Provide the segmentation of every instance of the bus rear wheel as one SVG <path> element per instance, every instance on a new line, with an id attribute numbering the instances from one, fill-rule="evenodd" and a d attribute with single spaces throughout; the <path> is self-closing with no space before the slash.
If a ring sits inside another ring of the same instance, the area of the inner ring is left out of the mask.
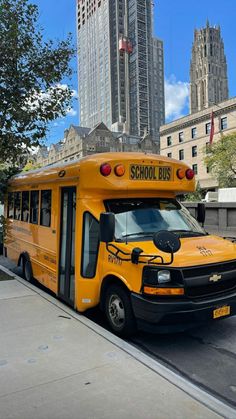
<path id="1" fill-rule="evenodd" d="M 33 278 L 33 275 L 32 268 L 30 260 L 26 258 L 22 258 L 22 262 L 23 274 L 24 279 L 29 282 L 32 282 Z"/>
<path id="2" fill-rule="evenodd" d="M 111 328 L 116 334 L 120 336 L 127 337 L 133 335 L 136 331 L 136 323 L 133 312 L 128 292 L 124 290 L 121 286 L 117 285 L 111 285 L 107 290 L 106 294 L 105 307 L 105 311 L 107 319 Z"/>

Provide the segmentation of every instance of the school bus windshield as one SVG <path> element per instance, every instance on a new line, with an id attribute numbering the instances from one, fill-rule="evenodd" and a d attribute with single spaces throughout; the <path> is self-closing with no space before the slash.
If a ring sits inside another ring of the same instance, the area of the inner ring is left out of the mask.
<path id="1" fill-rule="evenodd" d="M 121 241 L 129 239 L 136 241 L 146 239 L 151 236 L 156 232 L 163 230 L 171 231 L 176 233 L 181 237 L 201 236 L 206 234 L 197 222 L 184 207 L 174 199 L 148 198 L 141 198 L 139 199 L 123 199 L 106 201 L 106 208 L 115 214 L 115 234 L 116 240 Z"/>

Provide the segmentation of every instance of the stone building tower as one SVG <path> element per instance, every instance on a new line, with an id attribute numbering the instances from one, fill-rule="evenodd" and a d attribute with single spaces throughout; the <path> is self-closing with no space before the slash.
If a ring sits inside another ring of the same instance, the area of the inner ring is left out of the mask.
<path id="1" fill-rule="evenodd" d="M 224 52 L 224 46 L 219 26 L 215 27 L 210 27 L 208 20 L 206 26 L 206 27 L 199 30 L 195 30 L 194 37 L 194 41 L 192 49 L 192 54 L 190 74 L 190 113 L 196 112 L 228 99 L 228 88 L 227 67 L 226 58 Z"/>

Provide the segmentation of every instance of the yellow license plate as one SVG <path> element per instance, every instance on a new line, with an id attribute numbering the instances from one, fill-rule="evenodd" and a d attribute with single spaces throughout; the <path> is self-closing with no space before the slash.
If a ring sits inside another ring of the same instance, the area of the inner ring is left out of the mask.
<path id="1" fill-rule="evenodd" d="M 225 306 L 214 310 L 213 313 L 213 318 L 215 319 L 221 317 L 226 316 L 230 314 L 230 306 Z"/>

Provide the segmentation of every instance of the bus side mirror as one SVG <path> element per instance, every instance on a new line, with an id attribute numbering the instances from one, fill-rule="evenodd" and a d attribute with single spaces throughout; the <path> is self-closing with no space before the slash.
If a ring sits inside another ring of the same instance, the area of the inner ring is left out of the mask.
<path id="1" fill-rule="evenodd" d="M 114 240 L 115 228 L 115 217 L 114 213 L 110 213 L 112 212 L 108 213 L 101 213 L 100 218 L 100 241 L 106 243 L 112 242 Z"/>
<path id="2" fill-rule="evenodd" d="M 197 210 L 197 221 L 200 223 L 204 224 L 205 220 L 205 212 L 206 212 L 205 208 L 205 204 L 203 203 L 198 203 Z"/>
<path id="3" fill-rule="evenodd" d="M 167 253 L 171 253 L 173 254 L 177 252 L 180 249 L 181 245 L 180 239 L 177 236 L 177 235 L 169 231 L 163 230 L 154 234 L 153 239 L 154 244 L 157 248 L 163 252 Z"/>

